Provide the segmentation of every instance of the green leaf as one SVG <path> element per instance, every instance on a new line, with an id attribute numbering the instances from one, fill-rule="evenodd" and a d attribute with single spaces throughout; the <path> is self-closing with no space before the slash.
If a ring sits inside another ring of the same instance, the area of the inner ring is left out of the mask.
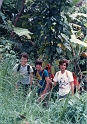
<path id="1" fill-rule="evenodd" d="M 70 41 L 75 43 L 76 44 L 83 45 L 81 46 L 87 47 L 87 43 L 80 41 L 82 40 L 76 39 L 75 35 L 72 35 Z"/>
<path id="2" fill-rule="evenodd" d="M 73 6 L 80 2 L 82 0 L 73 0 Z"/>
<path id="3" fill-rule="evenodd" d="M 28 14 L 24 15 L 23 15 L 20 17 L 25 19 L 27 18 L 30 18 L 30 15 Z"/>
<path id="4" fill-rule="evenodd" d="M 31 36 L 28 34 L 33 34 L 29 31 L 27 30 L 29 29 L 18 28 L 14 28 L 14 32 L 20 36 L 24 36 L 22 35 L 27 36 L 28 39 L 31 39 Z"/>
<path id="5" fill-rule="evenodd" d="M 76 13 L 71 14 L 70 17 L 76 18 L 77 16 L 82 17 L 80 16 L 87 18 L 87 14 L 75 12 Z"/>
<path id="6" fill-rule="evenodd" d="M 87 74 L 87 71 L 82 71 L 82 73 Z"/>
<path id="7" fill-rule="evenodd" d="M 85 23 L 84 26 L 87 27 L 87 23 Z"/>
<path id="8" fill-rule="evenodd" d="M 24 28 L 28 29 L 28 21 L 24 21 L 22 24 L 22 28 Z"/>
<path id="9" fill-rule="evenodd" d="M 76 36 L 77 38 L 81 35 L 82 31 L 80 30 L 79 29 L 76 33 Z"/>

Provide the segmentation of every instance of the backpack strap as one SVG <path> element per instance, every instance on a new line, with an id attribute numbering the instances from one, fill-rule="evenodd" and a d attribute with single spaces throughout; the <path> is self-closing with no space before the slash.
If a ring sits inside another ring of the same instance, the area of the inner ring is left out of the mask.
<path id="1" fill-rule="evenodd" d="M 68 72 L 66 70 L 66 75 L 68 79 Z M 59 70 L 57 73 L 57 77 L 59 74 Z"/>
<path id="2" fill-rule="evenodd" d="M 57 76 L 59 76 L 59 70 L 57 73 Z"/>
<path id="3" fill-rule="evenodd" d="M 33 70 L 33 75 L 36 76 L 37 70 L 36 68 L 32 66 Z"/>
<path id="4" fill-rule="evenodd" d="M 29 75 L 30 73 L 30 65 L 27 65 L 27 69 Z"/>
<path id="5" fill-rule="evenodd" d="M 44 72 L 44 68 L 42 71 L 42 79 L 45 79 Z"/>
<path id="6" fill-rule="evenodd" d="M 17 73 L 19 71 L 21 67 L 21 63 L 19 63 L 17 69 Z M 27 69 L 29 75 L 30 73 L 30 65 L 27 65 Z"/>
<path id="7" fill-rule="evenodd" d="M 17 73 L 19 71 L 21 67 L 21 63 L 19 63 L 17 69 Z"/>
<path id="8" fill-rule="evenodd" d="M 68 79 L 68 71 L 66 71 L 66 75 Z"/>

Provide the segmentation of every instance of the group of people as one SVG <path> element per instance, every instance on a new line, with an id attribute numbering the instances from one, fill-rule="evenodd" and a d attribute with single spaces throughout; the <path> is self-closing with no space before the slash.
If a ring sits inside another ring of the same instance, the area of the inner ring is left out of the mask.
<path id="1" fill-rule="evenodd" d="M 68 65 L 68 61 L 65 59 L 61 59 L 59 63 L 59 67 L 60 71 L 56 72 L 56 74 L 54 75 L 50 74 L 50 68 L 51 70 L 49 63 L 45 69 L 42 68 L 42 62 L 43 64 L 42 60 L 36 60 L 35 64 L 36 72 L 36 78 L 38 78 L 39 87 L 37 91 L 38 93 L 38 97 L 39 95 L 40 100 L 43 100 L 46 95 L 52 88 L 54 86 L 58 83 L 59 83 L 59 90 L 58 95 L 59 93 L 58 97 L 59 99 L 62 98 L 68 97 L 66 96 L 71 92 L 72 95 L 74 95 L 74 81 L 73 77 L 72 72 L 68 71 L 67 69 Z M 27 93 L 30 87 L 31 88 L 32 88 L 33 78 L 33 71 L 34 71 L 32 66 L 27 63 L 28 61 L 28 54 L 26 52 L 22 52 L 24 53 L 21 53 L 21 62 L 20 64 L 16 64 L 13 69 L 15 73 L 16 72 L 19 73 L 21 77 L 19 83 L 26 91 Z M 17 88 L 18 84 L 18 82 L 16 85 Z"/>

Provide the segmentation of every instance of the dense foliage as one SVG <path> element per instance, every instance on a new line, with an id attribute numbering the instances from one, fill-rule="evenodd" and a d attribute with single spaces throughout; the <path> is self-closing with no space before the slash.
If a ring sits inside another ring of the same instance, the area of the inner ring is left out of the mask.
<path id="1" fill-rule="evenodd" d="M 64 0 L 65 1 L 58 0 L 60 1 L 54 0 L 56 1 L 50 0 L 34 0 L 30 1 L 22 0 L 10 0 L 12 1 L 5 0 L 2 5 L 1 22 L 1 26 L 0 30 L 2 36 L 10 38 L 12 44 L 14 49 L 17 53 L 22 51 L 26 51 L 30 54 L 29 55 L 33 56 L 33 59 L 40 57 L 46 60 L 50 61 L 51 64 L 55 59 L 59 59 L 61 56 L 67 56 L 68 51 L 72 52 L 73 46 L 71 48 L 70 43 L 70 39 L 73 32 L 72 33 L 73 28 L 75 30 L 76 38 L 81 37 L 81 35 L 82 33 L 85 37 L 86 29 L 86 18 L 84 14 L 85 12 L 86 14 L 86 6 L 84 5 L 84 1 L 82 4 L 77 4 L 79 2 L 79 0 L 74 1 L 70 1 Z M 74 37 L 73 41 L 74 43 L 76 39 Z M 78 17 L 78 12 L 81 12 L 79 16 Z M 22 29 L 21 30 L 17 28 L 15 27 L 19 27 Z M 75 7 L 76 3 L 78 6 L 76 6 Z M 81 20 L 84 18 L 84 21 Z M 70 52 L 71 56 L 73 55 Z M 75 13 L 75 18 L 74 16 Z M 27 29 L 29 30 L 24 30 Z M 81 14 L 82 12 L 82 16 Z"/>
<path id="2" fill-rule="evenodd" d="M 86 3 L 84 2 L 78 2 L 81 0 L 30 0 L 4 0 L 0 12 L 0 107 L 0 124 L 27 124 L 28 121 L 31 124 L 87 124 L 87 94 L 84 92 L 82 95 L 76 94 L 72 98 L 71 95 L 66 99 L 59 101 L 57 98 L 57 91 L 52 90 L 50 93 L 50 99 L 47 106 L 43 106 L 43 102 L 37 103 L 37 96 L 36 92 L 37 88 L 37 85 L 33 84 L 33 89 L 29 91 L 27 98 L 23 97 L 23 91 L 20 89 L 15 90 L 15 84 L 19 79 L 18 75 L 13 75 L 12 69 L 15 63 L 19 61 L 19 55 L 22 51 L 26 51 L 29 55 L 29 63 L 33 64 L 38 57 L 46 61 L 52 63 L 57 72 L 58 64 L 58 59 L 65 57 L 70 60 L 70 64 L 69 69 L 76 72 L 79 78 L 82 70 L 87 70 L 87 66 L 83 67 L 81 65 L 86 65 L 87 59 L 87 54 L 86 56 L 87 51 L 86 46 L 87 48 L 87 41 L 86 26 L 87 28 Z M 82 56 L 84 58 L 84 60 L 81 60 Z M 80 69 L 79 63 L 81 67 Z M 84 72 L 87 73 L 87 71 Z"/>

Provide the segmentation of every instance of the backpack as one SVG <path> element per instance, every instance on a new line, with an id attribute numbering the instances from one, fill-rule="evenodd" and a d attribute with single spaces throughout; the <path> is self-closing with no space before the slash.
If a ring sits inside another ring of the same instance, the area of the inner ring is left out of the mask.
<path id="1" fill-rule="evenodd" d="M 50 72 L 47 73 L 49 73 L 49 77 L 53 82 L 54 74 L 51 73 L 51 66 L 52 65 L 48 64 L 47 65 L 45 69 L 48 71 L 49 68 L 50 70 Z"/>
<path id="2" fill-rule="evenodd" d="M 72 73 L 74 81 L 74 86 L 75 86 L 79 87 L 80 83 L 78 82 L 77 77 L 73 71 Z"/>
<path id="3" fill-rule="evenodd" d="M 18 64 L 17 73 L 19 71 L 21 67 L 21 63 Z M 30 73 L 30 65 L 27 65 L 27 69 L 29 75 Z"/>

